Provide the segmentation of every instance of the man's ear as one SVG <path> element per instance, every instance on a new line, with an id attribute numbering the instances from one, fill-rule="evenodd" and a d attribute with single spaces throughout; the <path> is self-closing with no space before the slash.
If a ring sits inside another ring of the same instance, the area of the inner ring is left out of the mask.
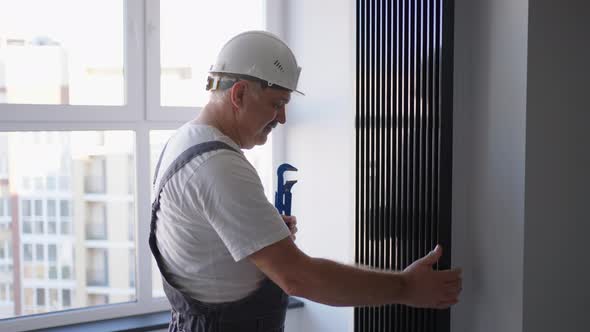
<path id="1" fill-rule="evenodd" d="M 232 105 L 235 109 L 238 109 L 243 105 L 244 99 L 245 90 L 247 89 L 247 85 L 245 81 L 238 81 L 231 87 L 230 94 L 230 98 Z"/>

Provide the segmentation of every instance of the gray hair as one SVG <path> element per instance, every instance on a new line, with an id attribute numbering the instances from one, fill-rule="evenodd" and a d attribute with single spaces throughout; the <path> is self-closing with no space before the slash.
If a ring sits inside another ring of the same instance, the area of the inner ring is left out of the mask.
<path id="1" fill-rule="evenodd" d="M 242 75 L 237 75 L 229 73 L 211 73 L 208 79 L 207 90 L 211 91 L 211 101 L 220 101 L 225 99 L 228 95 L 231 88 L 236 82 L 241 81 L 247 81 L 257 83 L 252 81 L 257 81 L 259 80 L 254 80 L 249 77 L 245 77 Z M 211 89 L 211 80 L 215 80 L 219 81 L 217 89 Z M 258 94 L 263 87 L 259 84 L 251 84 L 251 86 L 255 86 L 255 92 Z"/>

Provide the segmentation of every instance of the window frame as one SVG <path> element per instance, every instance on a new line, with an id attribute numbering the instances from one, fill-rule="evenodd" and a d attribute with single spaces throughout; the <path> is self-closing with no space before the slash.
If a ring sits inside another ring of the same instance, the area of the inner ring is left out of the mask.
<path id="1" fill-rule="evenodd" d="M 150 179 L 150 131 L 175 129 L 198 114 L 200 107 L 164 107 L 160 105 L 160 80 L 159 1 L 137 0 L 127 0 L 123 2 L 124 30 L 125 105 L 113 106 L 62 105 L 0 104 L 0 132 L 39 131 L 118 130 L 127 130 L 135 132 L 135 165 L 136 179 Z M 135 204 L 135 275 L 136 301 L 99 306 L 70 309 L 38 315 L 19 316 L 0 320 L 0 330 L 22 331 L 80 323 L 162 311 L 171 308 L 166 298 L 152 298 L 152 260 L 148 242 L 151 204 L 150 200 L 151 184 L 147 181 L 136 181 Z M 265 29 L 283 37 L 284 0 L 263 0 L 263 25 Z M 284 137 L 282 130 L 273 131 L 272 158 L 274 168 L 285 155 L 281 148 Z M 45 302 L 52 301 L 47 292 Z M 58 293 L 64 291 L 59 287 Z M 45 258 L 49 259 L 47 251 Z M 273 186 L 276 181 L 273 177 Z M 74 292 L 71 297 L 77 296 Z"/>
<path id="2" fill-rule="evenodd" d="M 142 0 L 127 0 L 123 3 L 124 27 L 124 64 L 125 80 L 124 105 L 110 105 L 106 106 L 94 105 L 18 104 L 0 104 L 0 122 L 29 122 L 31 118 L 39 121 L 56 123 L 65 122 L 93 122 L 97 121 L 114 122 L 126 121 L 125 122 L 141 121 L 143 117 L 144 102 L 142 89 L 144 80 L 143 70 L 144 66 L 143 19 L 142 13 L 144 4 Z"/>

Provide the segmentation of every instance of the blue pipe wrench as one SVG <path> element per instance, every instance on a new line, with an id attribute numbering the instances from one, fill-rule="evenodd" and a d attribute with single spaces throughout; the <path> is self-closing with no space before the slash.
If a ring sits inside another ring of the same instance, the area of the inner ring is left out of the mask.
<path id="1" fill-rule="evenodd" d="M 292 198 L 291 189 L 298 180 L 291 180 L 284 182 L 284 172 L 289 171 L 297 171 L 299 170 L 292 165 L 285 163 L 278 167 L 277 172 L 278 179 L 277 186 L 277 190 L 275 194 L 275 206 L 281 215 L 291 216 L 291 202 Z"/>

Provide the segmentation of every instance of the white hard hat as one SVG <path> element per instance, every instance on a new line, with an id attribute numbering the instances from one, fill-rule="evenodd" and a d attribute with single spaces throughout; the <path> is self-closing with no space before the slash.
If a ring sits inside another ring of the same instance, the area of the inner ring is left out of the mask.
<path id="1" fill-rule="evenodd" d="M 268 86 L 276 85 L 283 88 L 302 94 L 304 93 L 297 91 L 297 85 L 301 69 L 297 64 L 294 54 L 286 44 L 276 36 L 268 32 L 262 31 L 249 31 L 238 34 L 228 41 L 222 48 L 217 57 L 216 63 L 210 67 L 209 73 L 224 73 L 249 76 L 267 82 Z"/>

